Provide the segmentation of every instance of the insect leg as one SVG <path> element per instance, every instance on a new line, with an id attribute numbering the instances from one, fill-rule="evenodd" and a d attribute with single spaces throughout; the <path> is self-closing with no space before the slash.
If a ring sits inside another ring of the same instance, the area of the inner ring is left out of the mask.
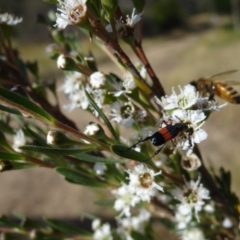
<path id="1" fill-rule="evenodd" d="M 149 136 L 137 142 L 128 148 L 126 151 L 128 151 L 133 148 L 137 146 L 139 143 L 144 142 L 150 139 L 152 136 Z"/>
<path id="2" fill-rule="evenodd" d="M 146 161 L 149 160 L 159 153 L 165 145 L 166 144 L 163 145 L 156 151 L 154 153 L 150 158 L 146 159 Z"/>

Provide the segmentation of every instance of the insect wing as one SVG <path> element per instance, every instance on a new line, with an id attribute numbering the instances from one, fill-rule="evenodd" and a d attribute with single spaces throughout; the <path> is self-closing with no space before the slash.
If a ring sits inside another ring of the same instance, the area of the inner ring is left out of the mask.
<path id="1" fill-rule="evenodd" d="M 237 72 L 239 70 L 228 70 L 230 71 L 226 71 L 213 75 L 210 77 L 209 78 L 213 80 L 214 78 L 225 77 L 232 74 Z"/>

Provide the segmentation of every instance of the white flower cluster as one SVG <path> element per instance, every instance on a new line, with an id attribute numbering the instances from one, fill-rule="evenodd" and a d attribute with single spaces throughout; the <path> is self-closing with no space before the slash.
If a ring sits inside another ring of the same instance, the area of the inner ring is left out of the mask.
<path id="1" fill-rule="evenodd" d="M 177 146 L 181 147 L 184 150 L 186 150 L 193 147 L 195 143 L 199 143 L 207 138 L 207 133 L 201 128 L 205 121 L 206 116 L 203 109 L 199 108 L 198 101 L 202 102 L 203 100 L 199 95 L 194 86 L 189 84 L 183 87 L 184 88 L 179 87 L 180 92 L 178 95 L 173 88 L 173 93 L 169 96 L 162 97 L 162 100 L 156 99 L 157 103 L 162 107 L 163 111 L 163 120 L 168 123 L 171 119 L 171 124 L 180 123 L 187 124 L 188 129 L 181 134 L 177 138 Z M 207 109 L 212 110 L 213 109 Z"/>
<path id="2" fill-rule="evenodd" d="M 7 13 L 2 13 L 4 14 L 0 14 L 0 24 L 5 24 L 11 26 L 16 25 L 22 22 L 23 19 L 21 17 L 17 17 L 11 14 Z"/>
<path id="3" fill-rule="evenodd" d="M 191 219 L 192 210 L 194 210 L 196 219 L 199 221 L 198 212 L 200 212 L 205 204 L 204 200 L 209 200 L 210 198 L 209 194 L 209 190 L 203 187 L 203 185 L 199 183 L 201 179 L 200 176 L 196 182 L 195 182 L 191 180 L 190 182 L 185 181 L 185 185 L 183 190 L 179 188 L 174 189 L 172 192 L 173 196 L 181 202 L 178 206 L 176 213 L 176 219 L 181 219 L 181 221 L 182 222 L 178 221 L 182 226 L 184 222 L 186 223 L 190 221 Z M 181 218 L 185 218 L 185 222 L 184 220 L 183 222 Z M 178 227 L 181 228 L 185 228 L 186 226 L 182 227 Z"/>
<path id="4" fill-rule="evenodd" d="M 70 104 L 64 106 L 64 108 L 69 110 L 70 111 L 71 111 L 77 108 L 80 108 L 84 110 L 91 108 L 90 103 L 85 93 L 85 91 L 86 91 L 92 95 L 94 100 L 100 109 L 101 107 L 102 109 L 102 104 L 104 100 L 105 90 L 100 87 L 104 85 L 105 79 L 106 81 L 104 74 L 100 72 L 94 72 L 89 78 L 90 85 L 86 82 L 87 78 L 82 74 L 78 72 L 71 72 L 71 73 L 67 75 L 64 83 L 59 90 L 63 90 L 64 92 L 67 96 L 70 101 Z M 93 110 L 95 115 L 97 116 L 99 114 L 94 110 Z"/>
<path id="5" fill-rule="evenodd" d="M 134 231 L 133 230 L 142 234 L 146 233 L 145 232 L 146 225 L 147 225 L 152 214 L 145 209 L 140 209 L 139 215 L 130 217 L 122 218 L 118 218 L 117 221 L 117 225 L 116 232 L 122 240 L 134 240 L 131 236 L 131 231 Z M 106 223 L 105 223 L 101 225 L 101 223 L 100 219 L 95 219 L 92 223 L 92 228 L 94 231 L 93 235 L 93 239 L 98 240 L 111 240 L 114 238 L 113 237 L 110 224 Z"/>
<path id="6" fill-rule="evenodd" d="M 115 195 L 116 199 L 114 206 L 114 209 L 119 212 L 121 212 L 119 216 L 120 217 L 124 216 L 129 217 L 131 216 L 130 208 L 135 206 L 142 201 L 150 202 L 151 198 L 157 195 L 159 191 L 163 191 L 163 188 L 161 186 L 154 182 L 154 177 L 162 173 L 161 172 L 155 173 L 144 164 L 136 165 L 132 171 L 128 170 L 127 172 L 129 175 L 128 177 L 129 181 L 128 185 L 124 183 L 116 190 L 111 191 Z"/>

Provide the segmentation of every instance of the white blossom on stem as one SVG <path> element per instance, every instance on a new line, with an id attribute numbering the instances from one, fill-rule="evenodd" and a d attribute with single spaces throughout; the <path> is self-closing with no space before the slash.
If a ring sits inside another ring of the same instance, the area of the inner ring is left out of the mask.
<path id="1" fill-rule="evenodd" d="M 87 0 L 58 0 L 60 7 L 58 8 L 57 9 L 59 13 L 56 13 L 56 17 L 57 17 L 55 26 L 62 29 L 66 28 L 67 25 L 74 25 L 78 24 L 84 20 L 86 16 L 87 8 L 86 4 Z"/>
<path id="2" fill-rule="evenodd" d="M 181 240 L 207 240 L 204 236 L 204 235 L 201 229 L 200 229 L 196 227 L 192 227 L 190 228 L 185 229 L 182 231 L 178 232 L 178 236 L 179 235 Z"/>
<path id="3" fill-rule="evenodd" d="M 121 19 L 123 18 L 115 20 L 115 24 L 116 29 L 118 32 L 123 31 L 128 27 L 129 28 L 134 28 L 137 23 L 141 20 L 141 17 L 143 13 L 135 14 L 136 10 L 134 8 L 131 17 L 128 15 L 127 15 L 125 20 Z M 113 32 L 111 24 L 109 24 L 106 26 L 106 30 L 109 32 Z"/>
<path id="4" fill-rule="evenodd" d="M 105 75 L 101 72 L 94 72 L 94 73 L 90 75 L 90 82 L 91 86 L 95 88 L 99 88 L 103 86 L 106 80 Z"/>
<path id="5" fill-rule="evenodd" d="M 130 175 L 128 176 L 129 182 L 129 188 L 130 188 L 132 193 L 133 193 L 137 196 L 143 201 L 151 202 L 150 201 L 151 198 L 157 195 L 158 191 L 162 191 L 163 193 L 163 188 L 158 184 L 154 182 L 154 177 L 162 173 L 160 172 L 156 173 L 151 169 L 149 169 L 146 165 L 142 164 L 138 164 L 133 170 L 129 170 L 126 172 Z"/>
<path id="6" fill-rule="evenodd" d="M 92 229 L 94 230 L 93 239 L 96 240 L 113 240 L 113 237 L 111 231 L 111 226 L 107 223 L 105 223 L 101 225 L 101 223 L 100 219 L 95 219 L 92 223 Z"/>
<path id="7" fill-rule="evenodd" d="M 118 226 L 117 228 L 117 232 L 122 239 L 125 240 L 134 240 L 131 236 L 131 231 L 133 230 L 142 234 L 146 233 L 145 232 L 146 225 L 148 224 L 151 216 L 151 213 L 145 209 L 141 209 L 139 215 L 125 218 L 118 218 L 117 221 Z"/>
<path id="8" fill-rule="evenodd" d="M 121 211 L 120 215 L 118 216 L 120 217 L 124 215 L 124 216 L 129 217 L 131 216 L 130 207 L 135 207 L 140 201 L 140 197 L 135 195 L 132 191 L 132 190 L 129 186 L 129 185 L 124 184 L 121 186 L 116 190 L 113 190 L 112 193 L 116 198 L 116 200 L 114 204 L 114 209 L 119 212 Z"/>
<path id="9" fill-rule="evenodd" d="M 22 129 L 20 129 L 17 131 L 16 132 L 13 138 L 13 144 L 12 146 L 15 151 L 19 152 L 23 151 L 22 150 L 18 148 L 26 144 L 26 140 L 25 135 Z"/>
<path id="10" fill-rule="evenodd" d="M 125 103 L 121 101 L 116 101 L 118 102 L 114 102 L 111 106 L 111 111 L 110 116 L 112 117 L 111 121 L 115 121 L 120 124 L 126 127 L 126 128 L 130 128 L 135 121 L 134 117 L 135 109 L 133 105 L 131 102 L 127 102 Z"/>
<path id="11" fill-rule="evenodd" d="M 172 88 L 172 92 L 174 92 L 169 96 L 162 97 L 162 99 L 161 100 L 156 98 L 157 103 L 162 106 L 163 109 L 167 111 L 167 110 L 180 109 L 187 109 L 189 108 L 197 102 L 199 95 L 197 91 L 196 93 L 195 86 L 194 88 L 191 84 L 187 85 L 182 88 L 179 85 L 180 94 L 177 94 Z"/>
<path id="12" fill-rule="evenodd" d="M 7 13 L 4 13 L 0 14 L 0 24 L 3 24 L 11 26 L 16 25 L 22 22 L 23 19 L 21 17 L 17 17 L 12 14 Z"/>
<path id="13" fill-rule="evenodd" d="M 199 222 L 198 212 L 200 212 L 205 204 L 204 200 L 206 200 L 210 199 L 209 193 L 209 189 L 204 188 L 202 184 L 200 184 L 201 177 L 199 177 L 196 182 L 192 181 L 188 182 L 184 179 L 185 181 L 185 185 L 183 189 L 184 190 L 182 190 L 178 188 L 176 189 L 172 192 L 175 198 L 177 199 L 181 202 L 178 206 L 178 211 L 182 214 L 184 215 L 193 213 L 192 212 L 193 209 L 195 213 L 195 216 Z"/>

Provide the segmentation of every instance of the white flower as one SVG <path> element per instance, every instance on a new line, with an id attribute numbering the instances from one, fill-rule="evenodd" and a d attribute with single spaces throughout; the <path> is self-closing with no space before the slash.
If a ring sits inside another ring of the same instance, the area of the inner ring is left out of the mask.
<path id="1" fill-rule="evenodd" d="M 181 209 L 177 208 L 175 215 L 175 220 L 177 229 L 179 230 L 187 228 L 188 225 L 192 219 L 192 215 L 188 213 L 186 215 L 186 213 L 181 211 Z"/>
<path id="2" fill-rule="evenodd" d="M 85 134 L 89 136 L 94 136 L 100 129 L 100 125 L 94 122 L 89 122 L 89 123 L 86 127 L 84 131 L 84 135 Z"/>
<path id="3" fill-rule="evenodd" d="M 115 91 L 108 92 L 108 94 L 113 94 L 113 96 L 118 97 L 122 95 L 123 94 L 128 93 L 123 87 L 122 81 L 121 81 L 117 79 L 113 79 L 113 81 L 110 81 L 110 85 L 114 88 Z"/>
<path id="4" fill-rule="evenodd" d="M 134 118 L 135 109 L 133 105 L 129 102 L 125 103 L 121 101 L 116 101 L 118 102 L 114 102 L 111 106 L 111 111 L 110 116 L 112 116 L 112 117 L 111 121 L 115 121 L 120 124 L 121 124 L 127 128 L 130 128 L 135 121 Z"/>
<path id="5" fill-rule="evenodd" d="M 66 59 L 64 54 L 60 54 L 58 57 L 57 62 L 57 67 L 60 69 L 64 69 L 65 68 L 67 63 L 66 60 Z"/>
<path id="6" fill-rule="evenodd" d="M 151 215 L 152 214 L 145 209 L 141 209 L 139 215 L 126 218 L 118 218 L 117 221 L 118 225 L 117 232 L 122 239 L 126 240 L 133 240 L 133 238 L 131 236 L 131 231 L 133 230 L 142 234 L 146 233 L 145 232 L 146 225 L 147 225 L 150 219 Z"/>
<path id="7" fill-rule="evenodd" d="M 119 32 L 123 32 L 123 36 L 126 29 L 127 28 L 131 28 L 133 29 L 137 23 L 141 20 L 141 17 L 143 13 L 137 14 L 135 14 L 135 10 L 134 8 L 131 17 L 128 16 L 130 15 L 127 15 L 125 20 L 121 19 L 118 19 L 114 22 L 116 22 L 116 26 L 115 26 L 117 31 Z M 106 30 L 109 32 L 113 32 L 111 24 L 109 24 L 106 26 Z"/>
<path id="8" fill-rule="evenodd" d="M 22 150 L 18 148 L 26 144 L 26 141 L 24 133 L 22 129 L 19 129 L 15 134 L 13 138 L 13 144 L 12 146 L 14 150 L 18 152 L 22 152 Z"/>
<path id="9" fill-rule="evenodd" d="M 180 136 L 180 140 L 178 142 L 178 146 L 182 147 L 183 150 L 185 150 L 189 148 L 189 147 L 193 147 L 194 143 L 199 143 L 207 138 L 207 134 L 201 127 L 204 123 L 204 119 L 206 118 L 205 114 L 200 110 L 183 110 L 177 109 L 172 112 L 172 119 L 179 122 L 186 123 L 188 126 L 188 130 L 184 131 Z"/>
<path id="10" fill-rule="evenodd" d="M 225 228 L 232 228 L 233 226 L 233 224 L 230 218 L 226 217 L 225 217 L 222 223 L 222 226 Z"/>
<path id="11" fill-rule="evenodd" d="M 70 111 L 71 111 L 76 108 L 80 108 L 84 110 L 86 110 L 89 106 L 89 101 L 86 95 L 84 90 L 87 89 L 89 90 L 89 86 L 81 86 L 81 88 L 79 90 L 72 93 L 68 95 L 69 101 L 70 99 L 70 104 L 66 105 L 64 105 L 64 108 Z"/>
<path id="12" fill-rule="evenodd" d="M 66 75 L 66 78 L 63 85 L 60 88 L 60 90 L 65 91 L 63 92 L 67 95 L 72 94 L 76 92 L 80 89 L 80 87 L 85 80 L 85 76 L 82 74 L 78 72 L 70 72 L 70 73 Z"/>
<path id="13" fill-rule="evenodd" d="M 100 223 L 101 223 L 99 219 L 97 219 L 93 221 L 92 225 L 93 231 L 94 229 L 93 239 L 96 240 L 113 240 L 113 237 L 111 232 L 111 228 L 109 224 L 107 223 L 106 223 L 101 226 L 100 227 Z"/>
<path id="14" fill-rule="evenodd" d="M 195 216 L 199 222 L 198 214 L 199 210 L 200 212 L 205 203 L 203 200 L 205 200 L 210 199 L 209 192 L 209 191 L 200 184 L 200 178 L 201 180 L 200 176 L 196 182 L 195 182 L 191 180 L 190 182 L 186 182 L 185 178 L 185 185 L 183 190 L 179 189 L 179 188 L 172 191 L 173 195 L 181 202 L 179 206 L 178 207 L 178 211 L 182 213 L 183 215 L 190 214 L 191 214 L 193 209 L 195 212 Z"/>
<path id="15" fill-rule="evenodd" d="M 176 93 L 173 88 L 172 91 L 172 95 L 163 97 L 162 98 L 161 100 L 157 99 L 156 100 L 158 104 L 162 106 L 164 110 L 182 109 L 187 109 L 189 108 L 197 102 L 199 96 L 198 93 L 194 87 L 192 85 L 188 84 L 182 88 L 179 85 L 180 94 L 176 94 Z"/>
<path id="16" fill-rule="evenodd" d="M 98 229 L 101 225 L 101 221 L 98 217 L 96 220 L 95 218 L 92 222 L 92 229 L 94 230 Z"/>
<path id="17" fill-rule="evenodd" d="M 93 167 L 95 172 L 96 172 L 97 175 L 103 175 L 107 169 L 106 165 L 105 164 L 100 162 L 96 162 L 94 165 L 94 167 Z"/>
<path id="18" fill-rule="evenodd" d="M 134 7 L 132 14 L 130 18 L 128 14 L 126 17 L 126 25 L 132 28 L 134 28 L 137 23 L 141 20 L 141 17 L 143 13 L 135 14 L 136 9 Z"/>
<path id="19" fill-rule="evenodd" d="M 126 72 L 123 77 L 123 86 L 126 90 L 127 93 L 131 93 L 134 88 L 136 88 L 136 86 L 133 75 L 130 72 Z"/>
<path id="20" fill-rule="evenodd" d="M 163 192 L 163 188 L 161 186 L 154 182 L 154 177 L 162 173 L 161 172 L 155 173 L 154 172 L 154 171 L 150 169 L 145 165 L 143 164 L 139 164 L 131 171 L 128 170 L 127 172 L 129 175 L 128 180 L 129 178 L 129 189 L 130 187 L 132 193 L 136 194 L 142 201 L 145 201 L 150 202 L 151 197 L 156 196 L 159 190 Z"/>
<path id="21" fill-rule="evenodd" d="M 180 239 L 183 240 L 206 240 L 206 238 L 204 236 L 202 231 L 198 228 L 194 227 L 195 228 L 189 228 L 182 231 L 178 233 L 180 235 Z"/>
<path id="22" fill-rule="evenodd" d="M 99 88 L 103 86 L 106 80 L 105 75 L 103 73 L 99 72 L 94 72 L 94 73 L 90 75 L 90 85 L 91 83 L 92 87 L 97 88 Z"/>
<path id="23" fill-rule="evenodd" d="M 7 13 L 2 13 L 4 14 L 0 14 L 0 24 L 5 24 L 10 26 L 17 25 L 17 24 L 22 22 L 23 19 L 21 17 L 17 17 L 11 14 Z"/>
<path id="24" fill-rule="evenodd" d="M 87 8 L 86 4 L 87 0 L 58 0 L 60 7 L 60 8 L 56 9 L 60 12 L 58 13 L 56 13 L 56 18 L 57 17 L 55 26 L 56 26 L 63 29 L 68 25 L 73 25 L 77 24 L 81 22 L 85 19 L 87 10 Z"/>
<path id="25" fill-rule="evenodd" d="M 131 190 L 132 190 L 128 185 L 124 184 L 116 190 L 114 190 L 113 189 L 112 194 L 116 196 L 116 200 L 114 204 L 114 209 L 117 211 L 121 211 L 120 215 L 118 216 L 120 217 L 123 215 L 127 216 L 125 217 L 129 217 L 131 216 L 130 207 L 134 207 L 140 202 L 140 198 L 134 194 Z"/>

